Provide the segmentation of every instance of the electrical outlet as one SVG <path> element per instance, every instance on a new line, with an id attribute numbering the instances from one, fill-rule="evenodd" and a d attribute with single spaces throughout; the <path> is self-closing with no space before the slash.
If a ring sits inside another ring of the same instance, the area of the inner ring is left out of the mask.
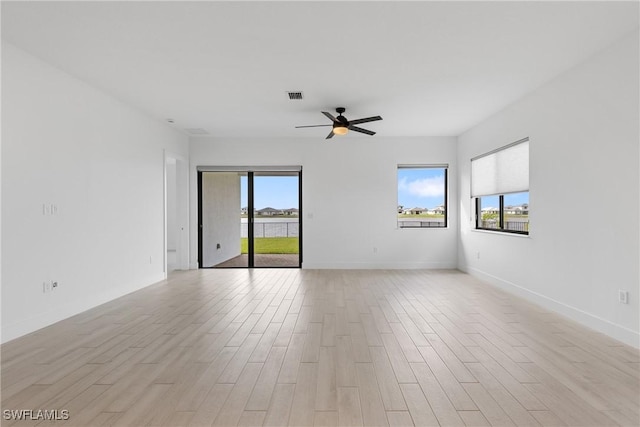
<path id="1" fill-rule="evenodd" d="M 628 304 L 628 291 L 620 290 L 618 292 L 619 302 L 623 304 Z"/>
<path id="2" fill-rule="evenodd" d="M 58 287 L 58 282 L 56 281 L 51 281 L 51 289 L 54 290 Z"/>

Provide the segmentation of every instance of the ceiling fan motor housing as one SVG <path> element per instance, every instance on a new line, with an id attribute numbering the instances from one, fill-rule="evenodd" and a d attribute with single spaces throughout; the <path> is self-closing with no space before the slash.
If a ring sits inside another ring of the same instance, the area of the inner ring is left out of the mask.
<path id="1" fill-rule="evenodd" d="M 339 122 L 334 122 L 333 124 L 333 128 L 342 127 L 348 127 L 349 123 L 346 117 L 342 116 L 342 114 L 347 110 L 343 107 L 338 107 L 337 106 L 336 111 L 339 115 L 335 119 Z"/>

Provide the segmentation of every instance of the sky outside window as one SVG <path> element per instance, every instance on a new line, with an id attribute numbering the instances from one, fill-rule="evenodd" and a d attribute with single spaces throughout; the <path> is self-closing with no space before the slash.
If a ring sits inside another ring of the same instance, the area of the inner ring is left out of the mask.
<path id="1" fill-rule="evenodd" d="M 520 193 L 504 194 L 504 206 L 519 206 L 523 204 L 529 204 L 529 192 L 524 192 Z"/>
<path id="2" fill-rule="evenodd" d="M 256 209 L 262 209 L 268 207 L 276 209 L 281 209 L 298 208 L 298 176 L 254 176 L 254 205 Z M 241 176 L 241 207 L 248 207 L 248 202 L 247 191 L 248 187 L 247 182 L 247 176 Z"/>
<path id="3" fill-rule="evenodd" d="M 403 206 L 405 209 L 417 207 L 426 208 L 433 208 L 444 205 L 445 189 L 445 170 L 442 168 L 398 168 L 398 205 Z"/>

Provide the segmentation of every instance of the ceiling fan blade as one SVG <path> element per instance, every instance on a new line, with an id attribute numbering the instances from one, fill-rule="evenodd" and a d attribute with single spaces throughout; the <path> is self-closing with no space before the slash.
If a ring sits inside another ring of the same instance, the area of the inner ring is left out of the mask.
<path id="1" fill-rule="evenodd" d="M 328 112 L 323 112 L 325 111 L 321 112 L 327 117 L 333 121 L 331 122 L 338 122 L 338 121 L 333 115 Z"/>
<path id="2" fill-rule="evenodd" d="M 358 127 L 350 125 L 348 128 L 353 131 L 354 131 L 367 134 L 368 135 L 375 135 L 376 132 L 375 132 Z"/>
<path id="3" fill-rule="evenodd" d="M 295 128 L 304 128 L 315 127 L 319 127 L 334 126 L 331 124 L 326 124 L 322 125 L 309 125 L 299 126 L 295 126 Z"/>
<path id="4" fill-rule="evenodd" d="M 374 116 L 372 117 L 364 118 L 353 120 L 348 123 L 352 124 L 357 124 L 375 121 L 382 120 L 382 117 L 380 116 Z"/>
<path id="5" fill-rule="evenodd" d="M 329 139 L 333 137 L 334 135 L 333 129 L 325 139 Z"/>

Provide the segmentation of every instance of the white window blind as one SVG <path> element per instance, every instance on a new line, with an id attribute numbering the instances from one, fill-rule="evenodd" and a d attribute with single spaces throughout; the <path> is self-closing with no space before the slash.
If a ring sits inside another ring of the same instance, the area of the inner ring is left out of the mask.
<path id="1" fill-rule="evenodd" d="M 527 138 L 478 157 L 471 159 L 471 197 L 476 197 L 529 191 L 529 140 Z"/>

